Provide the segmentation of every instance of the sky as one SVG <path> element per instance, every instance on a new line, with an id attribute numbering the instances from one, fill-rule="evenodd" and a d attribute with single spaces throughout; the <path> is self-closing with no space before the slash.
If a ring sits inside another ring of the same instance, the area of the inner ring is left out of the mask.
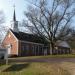
<path id="1" fill-rule="evenodd" d="M 13 18 L 14 6 L 15 4 L 16 17 L 18 21 L 21 21 L 24 17 L 24 10 L 26 10 L 27 4 L 26 0 L 0 0 L 0 11 L 3 11 L 5 16 L 5 25 L 9 27 L 11 26 L 9 25 Z"/>
<path id="2" fill-rule="evenodd" d="M 29 0 L 0 0 L 0 10 L 4 12 L 5 16 L 5 25 L 9 27 L 10 27 L 10 24 L 12 23 L 10 23 L 13 19 L 14 5 L 15 4 L 16 17 L 18 21 L 22 21 L 25 17 L 24 16 L 24 10 L 27 10 L 27 5 L 28 5 L 27 1 Z M 74 18 L 73 25 L 75 25 L 75 20 Z"/>

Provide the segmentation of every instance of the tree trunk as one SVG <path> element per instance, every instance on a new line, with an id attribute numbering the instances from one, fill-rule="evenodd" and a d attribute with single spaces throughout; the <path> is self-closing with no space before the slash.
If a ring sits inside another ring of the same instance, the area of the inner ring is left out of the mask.
<path id="1" fill-rule="evenodd" d="M 50 44 L 50 53 L 52 56 L 54 48 L 54 43 L 52 41 Z"/>
<path id="2" fill-rule="evenodd" d="M 52 45 L 50 43 L 50 53 L 52 56 Z"/>

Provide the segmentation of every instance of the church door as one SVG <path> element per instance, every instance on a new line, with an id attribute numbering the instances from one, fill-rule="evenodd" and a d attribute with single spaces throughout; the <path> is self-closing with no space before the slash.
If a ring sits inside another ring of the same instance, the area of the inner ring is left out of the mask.
<path id="1" fill-rule="evenodd" d="M 8 45 L 7 48 L 9 56 L 11 53 L 11 45 Z"/>

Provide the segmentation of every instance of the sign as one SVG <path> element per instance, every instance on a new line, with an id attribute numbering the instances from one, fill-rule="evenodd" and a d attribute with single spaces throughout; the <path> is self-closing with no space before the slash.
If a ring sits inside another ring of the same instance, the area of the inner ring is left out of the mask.
<path id="1" fill-rule="evenodd" d="M 6 60 L 6 64 L 8 64 L 8 50 L 4 48 L 0 48 L 0 59 Z"/>

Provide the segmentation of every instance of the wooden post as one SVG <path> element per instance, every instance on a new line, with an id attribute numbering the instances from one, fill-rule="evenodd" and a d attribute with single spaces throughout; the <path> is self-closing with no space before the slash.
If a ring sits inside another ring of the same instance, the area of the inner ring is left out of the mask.
<path id="1" fill-rule="evenodd" d="M 6 55 L 5 59 L 6 61 L 6 65 L 8 65 L 8 49 L 6 49 Z"/>
<path id="2" fill-rule="evenodd" d="M 8 65 L 8 57 L 6 60 L 6 65 Z"/>

